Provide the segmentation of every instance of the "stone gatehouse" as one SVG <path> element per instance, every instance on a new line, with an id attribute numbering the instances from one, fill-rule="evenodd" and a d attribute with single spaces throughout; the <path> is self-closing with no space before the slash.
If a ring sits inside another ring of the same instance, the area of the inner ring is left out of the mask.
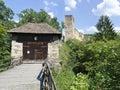
<path id="1" fill-rule="evenodd" d="M 60 42 L 59 44 L 61 37 L 61 33 L 57 30 L 53 28 L 47 24 L 43 24 L 42 22 L 42 24 L 32 23 L 28 23 L 28 24 L 21 26 L 17 28 L 15 28 L 9 31 L 8 32 L 12 34 L 13 40 L 12 38 L 11 57 L 14 58 L 18 58 L 22 57 L 22 62 L 25 63 L 38 63 L 46 59 L 50 60 L 51 61 L 58 61 L 59 59 L 59 46 Z"/>

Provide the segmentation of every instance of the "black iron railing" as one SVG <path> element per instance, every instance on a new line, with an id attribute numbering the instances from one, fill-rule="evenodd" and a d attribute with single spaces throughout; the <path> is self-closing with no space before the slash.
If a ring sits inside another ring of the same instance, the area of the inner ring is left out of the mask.
<path id="1" fill-rule="evenodd" d="M 56 84 L 53 76 L 52 73 L 50 66 L 51 65 L 47 62 L 49 61 L 45 61 L 43 64 L 43 65 L 42 69 L 37 78 L 39 81 L 40 79 L 40 90 L 57 90 Z"/>

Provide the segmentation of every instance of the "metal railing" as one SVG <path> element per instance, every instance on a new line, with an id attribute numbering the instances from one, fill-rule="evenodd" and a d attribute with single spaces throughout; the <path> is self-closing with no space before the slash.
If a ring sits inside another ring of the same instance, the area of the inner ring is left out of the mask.
<path id="1" fill-rule="evenodd" d="M 37 78 L 40 82 L 40 90 L 57 90 L 56 84 L 54 79 L 52 73 L 50 66 L 50 62 L 49 64 L 48 61 L 45 61 L 43 64 L 42 69 L 39 74 Z"/>

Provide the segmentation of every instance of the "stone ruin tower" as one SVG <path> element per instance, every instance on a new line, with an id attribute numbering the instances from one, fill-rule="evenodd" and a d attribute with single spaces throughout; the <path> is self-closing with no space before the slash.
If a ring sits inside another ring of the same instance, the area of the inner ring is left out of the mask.
<path id="1" fill-rule="evenodd" d="M 65 34 L 65 41 L 71 38 L 72 40 L 74 38 L 80 40 L 81 42 L 84 38 L 84 35 L 75 28 L 74 23 L 74 19 L 72 15 L 65 15 L 65 22 L 64 20 L 65 24 L 65 28 L 64 26 Z"/>
<path id="2" fill-rule="evenodd" d="M 74 19 L 72 15 L 65 15 L 65 41 L 69 39 L 69 38 L 73 38 L 74 34 Z"/>

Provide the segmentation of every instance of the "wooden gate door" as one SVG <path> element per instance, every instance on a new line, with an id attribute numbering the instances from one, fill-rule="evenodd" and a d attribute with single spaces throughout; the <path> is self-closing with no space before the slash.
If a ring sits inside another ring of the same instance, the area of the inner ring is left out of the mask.
<path id="1" fill-rule="evenodd" d="M 23 60 L 34 60 L 34 53 L 32 47 L 31 49 L 31 44 L 27 43 L 23 43 Z"/>
<path id="2" fill-rule="evenodd" d="M 48 52 L 47 48 L 48 50 L 47 43 L 45 42 L 40 42 L 35 44 L 36 47 L 34 51 L 36 53 L 34 53 L 36 61 L 37 60 L 45 60 L 47 57 L 47 50 Z"/>
<path id="3" fill-rule="evenodd" d="M 43 60 L 47 58 L 47 50 L 48 52 L 47 48 L 48 50 L 47 43 L 45 42 L 27 42 L 23 44 L 23 59 L 26 60 Z"/>

